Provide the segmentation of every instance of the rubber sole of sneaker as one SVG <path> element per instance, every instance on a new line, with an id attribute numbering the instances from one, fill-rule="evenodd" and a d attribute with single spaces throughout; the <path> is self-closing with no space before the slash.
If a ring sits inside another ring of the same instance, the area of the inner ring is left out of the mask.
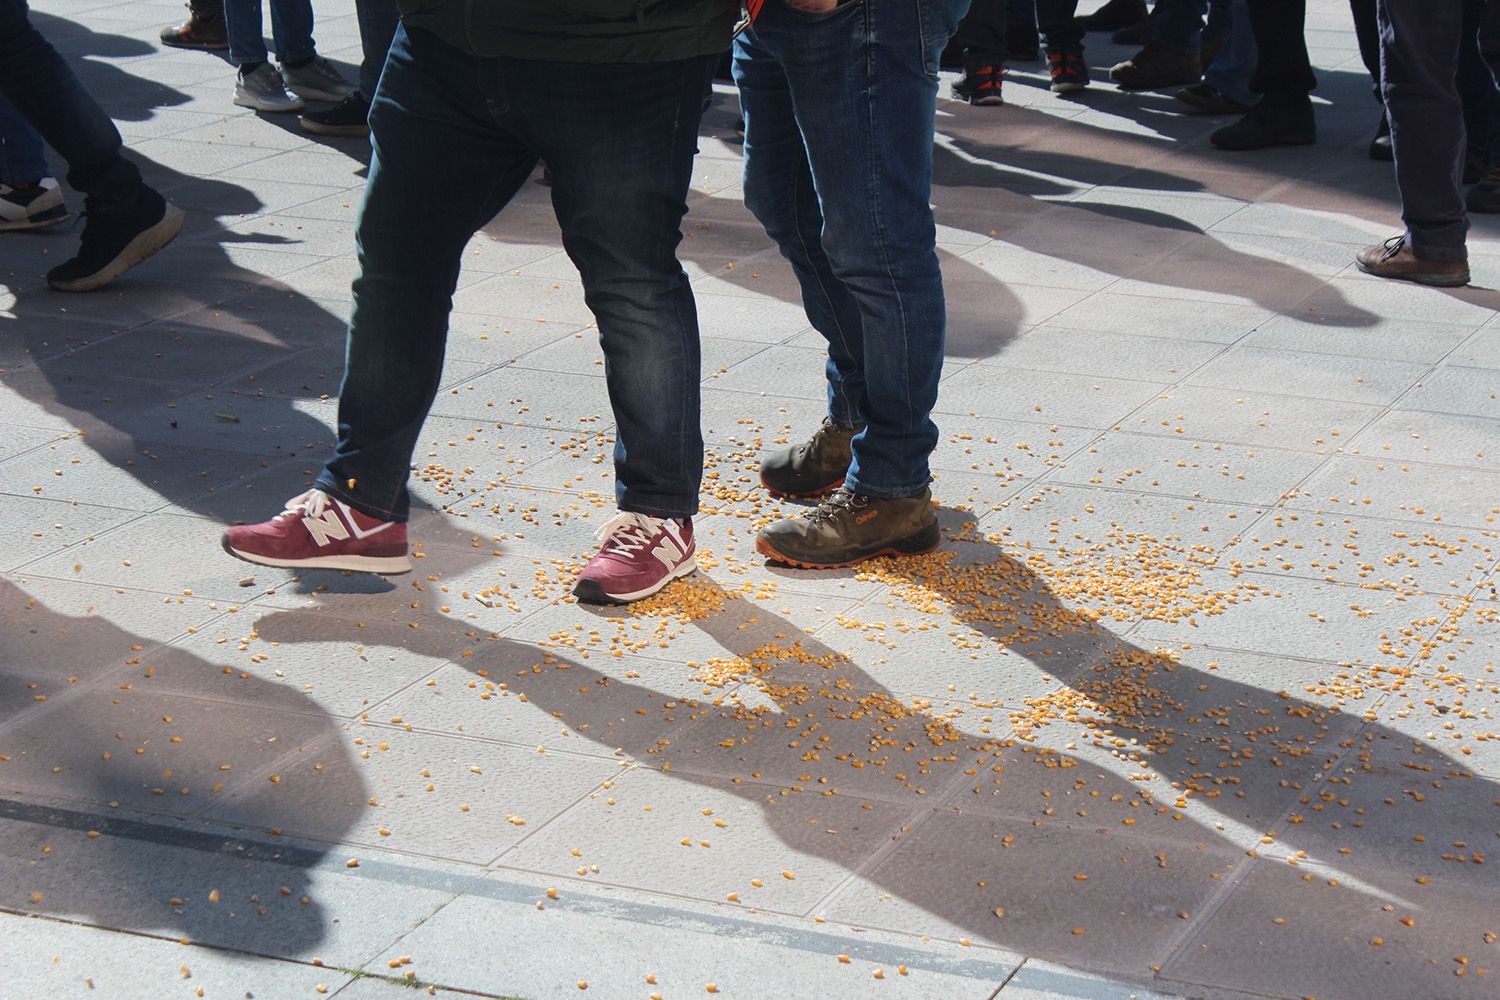
<path id="1" fill-rule="evenodd" d="M 236 549 L 230 544 L 227 535 L 221 538 L 221 546 L 226 553 L 240 560 L 257 565 L 280 568 L 342 570 L 373 573 L 381 575 L 397 575 L 409 572 L 412 567 L 408 557 L 334 556 L 300 560 L 286 560 L 264 557 Z"/>
<path id="2" fill-rule="evenodd" d="M 304 116 L 300 121 L 301 128 L 307 132 L 320 135 L 338 137 L 363 137 L 369 135 L 370 130 L 367 124 L 353 125 L 333 125 L 312 121 Z"/>
<path id="3" fill-rule="evenodd" d="M 996 95 L 981 96 L 971 97 L 967 99 L 968 103 L 975 106 L 1002 106 L 1004 103 L 1003 97 Z"/>
<path id="4" fill-rule="evenodd" d="M 353 93 L 355 88 L 351 87 L 337 92 L 333 91 L 327 91 L 316 88 L 303 86 L 287 82 L 287 91 L 304 101 L 325 102 L 339 102 Z"/>
<path id="5" fill-rule="evenodd" d="M 654 595 L 676 579 L 682 578 L 696 571 L 697 567 L 694 559 L 690 558 L 655 586 L 635 592 L 618 594 L 609 594 L 597 581 L 590 579 L 580 579 L 575 585 L 572 592 L 581 602 L 601 605 L 623 605 Z"/>
<path id="6" fill-rule="evenodd" d="M 94 274 L 69 281 L 54 281 L 49 278 L 49 286 L 57 291 L 72 292 L 90 291 L 106 286 L 128 270 L 153 255 L 172 241 L 181 230 L 185 217 L 181 209 L 168 203 L 162 219 L 156 224 L 140 233 L 126 245 L 114 259 Z"/>
<path id="7" fill-rule="evenodd" d="M 848 561 L 819 563 L 792 559 L 782 554 L 762 539 L 756 538 L 756 550 L 771 560 L 792 567 L 804 569 L 835 569 L 851 567 L 877 558 L 889 556 L 910 556 L 926 554 L 937 550 L 941 544 L 941 538 L 929 544 L 923 543 L 917 547 L 905 548 L 893 545 Z"/>
<path id="8" fill-rule="evenodd" d="M 303 110 L 305 106 L 301 99 L 286 100 L 264 100 L 237 88 L 233 100 L 234 105 L 268 113 L 284 113 L 297 112 Z"/>
<path id="9" fill-rule="evenodd" d="M 216 40 L 210 41 L 173 39 L 161 38 L 160 40 L 163 45 L 177 49 L 203 51 L 225 51 L 229 49 L 228 40 L 220 41 Z"/>
<path id="10" fill-rule="evenodd" d="M 770 485 L 762 477 L 761 485 L 769 494 L 775 497 L 794 500 L 815 499 L 830 495 L 844 485 L 845 480 L 842 478 L 818 490 L 803 492 L 790 492 L 781 490 Z"/>
<path id="11" fill-rule="evenodd" d="M 1466 271 L 1460 275 L 1411 273 L 1403 274 L 1387 274 L 1368 267 L 1360 261 L 1356 261 L 1356 266 L 1361 272 L 1387 279 L 1402 280 L 1435 287 L 1461 287 L 1470 284 L 1471 274 Z"/>
<path id="12" fill-rule="evenodd" d="M 1072 93 L 1086 89 L 1088 85 L 1082 82 L 1069 82 L 1065 83 L 1055 83 L 1050 86 L 1050 92 L 1057 94 L 1063 94 Z"/>
<path id="13" fill-rule="evenodd" d="M 0 220 L 0 232 L 25 231 L 48 227 L 65 221 L 71 217 L 71 213 L 62 206 L 55 206 L 37 215 L 21 220 Z"/>

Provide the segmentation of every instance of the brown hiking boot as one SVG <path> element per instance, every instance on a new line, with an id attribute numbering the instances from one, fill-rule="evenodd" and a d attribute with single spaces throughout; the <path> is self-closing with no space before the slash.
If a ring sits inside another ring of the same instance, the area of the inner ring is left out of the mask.
<path id="1" fill-rule="evenodd" d="M 1188 50 L 1171 48 L 1153 41 L 1130 59 L 1111 68 L 1108 76 L 1123 89 L 1132 90 L 1154 89 L 1197 82 L 1201 78 L 1202 70 L 1199 54 Z"/>
<path id="2" fill-rule="evenodd" d="M 772 494 L 794 498 L 823 496 L 841 486 L 852 460 L 852 439 L 859 431 L 839 425 L 827 417 L 807 442 L 786 448 L 767 456 L 761 463 L 761 484 Z"/>
<path id="3" fill-rule="evenodd" d="M 842 487 L 803 516 L 773 523 L 757 533 L 756 549 L 770 560 L 796 567 L 812 569 L 840 568 L 885 555 L 912 555 L 932 551 L 940 543 L 940 531 L 928 489 L 913 498 L 872 498 Z"/>
<path id="4" fill-rule="evenodd" d="M 1404 235 L 1397 235 L 1378 245 L 1367 247 L 1356 255 L 1356 266 L 1363 272 L 1380 277 L 1404 280 L 1441 287 L 1454 287 L 1469 284 L 1470 272 L 1467 260 L 1437 260 L 1418 258 L 1406 242 Z"/>
<path id="5" fill-rule="evenodd" d="M 205 2 L 200 1 L 186 4 L 190 13 L 189 18 L 181 24 L 162 28 L 160 35 L 161 42 L 166 46 L 209 51 L 224 50 L 229 47 L 221 3 L 216 0 Z"/>

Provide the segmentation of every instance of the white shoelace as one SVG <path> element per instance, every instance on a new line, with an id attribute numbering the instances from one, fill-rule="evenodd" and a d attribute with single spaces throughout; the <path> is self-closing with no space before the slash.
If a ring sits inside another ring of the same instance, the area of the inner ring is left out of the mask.
<path id="1" fill-rule="evenodd" d="M 680 528 L 675 521 L 631 512 L 619 512 L 603 525 L 596 533 L 596 539 L 604 544 L 602 552 L 629 557 L 649 543 L 657 530 L 665 530 L 681 549 L 683 542 Z"/>
<path id="2" fill-rule="evenodd" d="M 331 502 L 331 498 L 324 492 L 315 488 L 307 491 L 286 501 L 285 508 L 277 517 L 302 516 L 319 517 L 327 508 Z"/>

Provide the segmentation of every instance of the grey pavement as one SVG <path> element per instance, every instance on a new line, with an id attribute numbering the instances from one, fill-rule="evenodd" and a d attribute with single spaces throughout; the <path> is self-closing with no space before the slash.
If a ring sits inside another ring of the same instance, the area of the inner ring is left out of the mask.
<path id="1" fill-rule="evenodd" d="M 68 297 L 47 291 L 41 275 L 75 246 L 70 228 L 0 239 L 0 998 L 18 1000 L 443 996 L 1163 1000 L 1168 997 L 1466 1000 L 1500 993 L 1500 593 L 1500 226 L 1475 219 L 1472 288 L 1442 291 L 1363 277 L 1351 255 L 1399 227 L 1391 168 L 1364 155 L 1377 118 L 1343 0 L 1310 3 L 1309 37 L 1321 82 L 1316 146 L 1229 155 L 1206 141 L 1218 121 L 1180 115 L 1169 93 L 1121 94 L 1102 79 L 1128 51 L 1089 36 L 1095 86 L 1074 102 L 1047 93 L 1040 63 L 1015 65 L 1003 109 L 940 104 L 936 204 L 951 313 L 934 487 L 948 543 L 940 554 L 839 573 L 769 568 L 752 549 L 757 526 L 798 512 L 755 489 L 759 455 L 809 432 L 822 414 L 822 345 L 802 314 L 793 277 L 741 204 L 733 91 L 721 87 L 705 120 L 682 256 L 703 316 L 706 470 L 698 573 L 631 610 L 579 607 L 567 589 L 611 509 L 611 422 L 594 328 L 542 187 L 530 184 L 466 251 L 442 390 L 414 458 L 416 573 L 400 578 L 258 569 L 225 556 L 216 539 L 225 522 L 266 518 L 309 483 L 332 442 L 366 143 L 311 138 L 291 119 L 233 108 L 231 70 L 217 55 L 161 49 L 155 33 L 183 13 L 173 2 L 38 0 L 34 15 L 112 114 L 150 178 L 189 213 L 180 241 L 102 293 Z M 318 0 L 319 47 L 352 74 L 360 53 L 351 0 Z"/>

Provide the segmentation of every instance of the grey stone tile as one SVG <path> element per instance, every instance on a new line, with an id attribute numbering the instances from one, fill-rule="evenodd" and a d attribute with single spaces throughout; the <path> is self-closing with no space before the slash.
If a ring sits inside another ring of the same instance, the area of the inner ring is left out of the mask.
<path id="1" fill-rule="evenodd" d="M 1345 445 L 1350 451 L 1402 462 L 1408 461 L 1444 464 L 1489 472 L 1500 471 L 1500 448 L 1495 447 L 1500 438 L 1500 419 L 1410 410 L 1391 410 L 1380 417 Z"/>
<path id="2" fill-rule="evenodd" d="M 1195 625 L 1146 620 L 1130 634 L 1136 643 L 1178 640 L 1256 652 L 1343 662 L 1387 662 L 1390 655 L 1415 656 L 1420 638 L 1449 616 L 1440 598 L 1426 595 L 1411 597 L 1398 593 L 1249 573 L 1238 586 L 1229 570 L 1214 570 L 1204 575 L 1205 587 L 1237 591 L 1246 599 L 1221 615 L 1198 618 Z M 1252 584 L 1259 589 L 1249 593 Z"/>
<path id="3" fill-rule="evenodd" d="M 1480 294 L 1470 301 L 1465 293 L 1448 294 L 1441 290 L 1424 286 L 1411 289 L 1396 287 L 1399 283 L 1360 274 L 1351 270 L 1330 281 L 1324 289 L 1304 302 L 1303 307 L 1330 317 L 1357 311 L 1391 320 L 1409 319 L 1430 323 L 1445 323 L 1477 327 L 1491 318 L 1494 311 L 1494 300 Z"/>
<path id="4" fill-rule="evenodd" d="M 1176 949 L 1189 924 L 1178 914 L 1203 912 L 1245 855 L 1176 845 L 1167 847 L 1108 834 L 1034 828 L 1012 821 L 940 810 L 902 839 L 900 846 L 875 867 L 860 873 L 825 909 L 829 917 L 878 928 L 910 927 L 918 920 L 934 937 L 967 939 L 1079 969 L 1146 977 Z"/>
<path id="5" fill-rule="evenodd" d="M 1189 384 L 1258 391 L 1270 386 L 1280 393 L 1329 400 L 1376 405 L 1389 405 L 1427 373 L 1428 365 L 1389 359 L 1352 358 L 1333 354 L 1268 349 L 1241 344 L 1217 357 L 1188 377 Z"/>
<path id="6" fill-rule="evenodd" d="M 596 342 L 597 334 L 592 331 L 580 331 L 581 323 L 549 323 L 532 318 L 521 320 L 507 316 L 451 313 L 447 357 L 496 364 L 511 362 L 537 349 L 575 337 Z"/>
<path id="7" fill-rule="evenodd" d="M 62 922 L 33 920 L 7 914 L 0 918 L 0 927 L 16 956 L 8 974 L 10 985 L 22 995 L 72 1000 L 104 995 L 121 1000 L 150 1000 L 176 992 L 202 989 L 208 995 L 242 992 L 311 996 L 320 984 L 330 992 L 354 979 L 346 972 L 198 947 L 186 949 L 175 942 Z"/>
<path id="8" fill-rule="evenodd" d="M 1082 300 L 1091 293 L 1081 290 L 1015 282 L 971 259 L 945 256 L 943 272 L 947 317 L 944 353 L 951 358 L 989 358 L 1000 354 L 1023 331 L 1056 315 Z"/>
<path id="9" fill-rule="evenodd" d="M 1485 531 L 1431 524 L 1416 528 L 1409 522 L 1337 514 L 1312 514 L 1277 510 L 1247 528 L 1244 536 L 1220 555 L 1220 566 L 1403 592 L 1421 591 L 1462 597 L 1488 578 L 1500 556 L 1500 529 Z"/>
<path id="10" fill-rule="evenodd" d="M 798 994 L 816 981 L 818 995 L 834 998 L 878 996 L 987 1000 L 1021 959 L 1005 953 L 803 920 L 789 924 L 724 904 L 711 907 L 678 898 L 562 886 L 555 902 L 544 895 L 556 883 L 501 870 L 485 884 L 449 905 L 370 964 L 380 972 L 389 959 L 410 954 L 419 973 L 428 965 L 442 967 L 445 986 L 539 998 L 575 994 L 579 981 L 588 984 L 588 995 L 646 996 L 655 988 L 667 996 L 697 996 L 713 983 L 717 995 L 744 999 Z M 474 954 L 461 962 L 449 957 L 459 943 Z M 558 940 L 570 941 L 570 955 L 560 960 L 554 947 Z"/>
<path id="11" fill-rule="evenodd" d="M 584 302 L 581 286 L 577 280 L 556 280 L 544 277 L 520 276 L 507 272 L 486 277 L 460 290 L 453 296 L 454 311 L 494 314 L 578 325 L 590 323 L 595 318 Z"/>
<path id="12" fill-rule="evenodd" d="M 14 569 L 38 558 L 64 549 L 91 538 L 96 533 L 122 523 L 136 515 L 122 510 L 69 503 L 32 497 L 13 496 L 0 511 L 0 532 L 8 539 L 5 552 L 0 561 L 0 569 Z"/>
<path id="13" fill-rule="evenodd" d="M 290 399 L 274 395 L 259 395 L 232 382 L 221 391 L 192 391 L 176 396 L 164 396 L 159 404 L 116 421 L 116 427 L 142 441 L 187 446 L 275 458 L 306 452 L 321 456 L 330 453 L 336 440 L 336 400 L 312 398 Z"/>
<path id="14" fill-rule="evenodd" d="M 226 233 L 269 249 L 283 249 L 291 252 L 329 256 L 348 253 L 354 245 L 353 219 L 345 222 L 297 217 L 294 208 L 266 206 L 263 210 L 275 212 L 225 226 Z M 315 188 L 306 200 L 327 195 L 337 186 L 332 183 Z M 272 186 L 280 182 L 264 180 L 262 184 Z M 279 164 L 282 156 L 271 159 L 272 164 Z"/>
<path id="15" fill-rule="evenodd" d="M 582 430 L 608 427 L 614 422 L 602 370 L 596 375 L 550 372 L 507 367 L 491 371 L 438 397 L 431 411 L 440 416 L 501 421 L 549 429 Z"/>
<path id="16" fill-rule="evenodd" d="M 1417 887 L 1410 879 L 1348 870 L 1296 867 L 1261 860 L 1191 942 L 1163 972 L 1162 984 L 1192 990 L 1199 985 L 1227 985 L 1264 995 L 1354 998 L 1379 994 L 1398 984 L 1414 996 L 1442 996 L 1459 1000 L 1491 996 L 1490 976 L 1478 976 L 1478 967 L 1489 965 L 1493 947 L 1485 944 L 1481 932 L 1493 922 L 1488 896 L 1453 888 Z M 1402 917 L 1414 919 L 1414 928 L 1401 923 Z M 1461 954 L 1469 961 L 1462 966 L 1454 959 Z"/>
<path id="17" fill-rule="evenodd" d="M 1500 356 L 1500 327 L 1491 322 L 1464 341 L 1445 359 L 1452 365 L 1479 367 L 1493 367 Z"/>
<path id="18" fill-rule="evenodd" d="M 1043 326 L 1026 332 L 1006 345 L 997 357 L 1000 362 L 1022 368 L 1136 379 L 1161 383 L 1176 381 L 1217 356 L 1223 350 L 1219 345 L 1128 334 L 1055 328 Z"/>
<path id="19" fill-rule="evenodd" d="M 1199 303 L 1169 298 L 1111 294 L 1093 296 L 1051 318 L 1045 325 L 1052 327 L 1122 333 L 1149 333 L 1155 336 L 1216 343 L 1232 343 L 1270 318 L 1269 311 L 1253 306 L 1221 304 L 1208 311 Z"/>
<path id="20" fill-rule="evenodd" d="M 256 338 L 223 334 L 207 329 L 186 328 L 176 323 L 169 327 L 158 324 L 121 334 L 51 361 L 46 366 L 50 373 L 81 373 L 105 375 L 115 372 L 129 372 L 131 377 L 169 383 L 213 382 L 241 371 L 279 360 L 289 353 L 286 346 L 264 337 Z"/>
<path id="21" fill-rule="evenodd" d="M 1272 504 L 1321 464 L 1321 456 L 1295 451 L 1115 432 L 1107 434 L 1085 453 L 1078 454 L 1064 467 L 1050 474 L 1051 481 L 1081 485 L 1111 485 L 1127 489 L 1244 504 Z"/>
<path id="22" fill-rule="evenodd" d="M 263 774 L 240 781 L 205 813 L 207 818 L 233 822 L 242 814 L 285 816 L 282 826 L 288 833 L 317 840 L 480 864 L 491 860 L 619 771 L 614 762 L 404 730 L 400 724 L 362 725 L 347 734 L 330 733 L 327 744 L 310 752 L 273 785 Z"/>
<path id="23" fill-rule="evenodd" d="M 1239 344 L 1245 348 L 1258 348 L 1273 351 L 1316 352 L 1429 365 L 1438 362 L 1469 335 L 1472 327 L 1468 325 L 1452 325 L 1406 319 L 1395 321 L 1373 317 L 1359 324 L 1350 324 L 1335 317 L 1324 319 L 1314 313 L 1294 316 L 1276 316 L 1247 334 Z M 1380 370 L 1370 365 L 1371 372 Z"/>
<path id="24" fill-rule="evenodd" d="M 1276 394 L 1260 389 L 1228 388 L 1194 385 L 1178 385 L 1168 390 L 1120 424 L 1124 429 L 1145 434 L 1178 435 L 1242 446 L 1261 446 L 1322 452 L 1331 451 L 1382 414 L 1379 406 L 1309 396 Z"/>
<path id="25" fill-rule="evenodd" d="M 1472 368 L 1443 365 L 1416 385 L 1398 403 L 1404 409 L 1423 410 L 1495 419 L 1500 417 L 1500 371 L 1492 368 Z"/>
<path id="26" fill-rule="evenodd" d="M 1385 457 L 1383 449 L 1378 457 L 1337 455 L 1308 479 L 1296 495 L 1288 500 L 1288 506 L 1320 512 L 1369 515 L 1431 524 L 1438 523 L 1488 527 L 1500 523 L 1500 473 L 1467 468 L 1446 467 Z"/>
<path id="27" fill-rule="evenodd" d="M 268 159 L 258 159 L 230 166 L 217 172 L 216 176 L 229 181 L 250 180 L 263 180 L 331 186 L 346 186 L 358 183 L 367 166 L 362 160 L 314 145 L 309 147 L 283 151 Z"/>
<path id="28" fill-rule="evenodd" d="M 939 412 L 962 412 L 983 417 L 1042 422 L 1065 421 L 1070 424 L 1100 428 L 1112 427 L 1163 389 L 1161 382 L 1137 381 L 1099 376 L 1035 371 L 981 363 L 946 379 L 938 403 Z"/>
<path id="29" fill-rule="evenodd" d="M 237 583 L 251 572 L 262 585 L 274 585 L 292 575 L 284 570 L 260 566 L 253 569 L 223 551 L 220 544 L 223 527 L 212 522 L 178 515 L 154 514 L 98 536 L 95 540 L 28 565 L 28 574 L 118 586 L 170 595 L 195 596 L 232 603 L 246 600 L 246 590 Z"/>
<path id="30" fill-rule="evenodd" d="M 786 913 L 805 913 L 843 881 L 847 873 L 888 841 L 906 817 L 904 808 L 840 795 L 786 796 L 775 786 L 636 769 L 591 794 L 536 835 L 501 856 L 500 865 L 560 877 L 636 887 L 709 901 L 721 901 L 734 892 L 742 905 Z"/>
<path id="31" fill-rule="evenodd" d="M 63 431 L 10 425 L 4 438 L 0 440 L 0 462 L 25 453 L 43 445 L 59 440 L 62 436 Z"/>
<path id="32" fill-rule="evenodd" d="M 107 424 L 113 425 L 150 406 L 153 401 L 167 399 L 188 388 L 187 384 L 134 379 L 112 373 L 97 375 L 54 372 L 30 366 L 7 376 L 6 387 L 9 391 L 0 397 L 0 420 L 37 429 L 77 430 L 95 430 Z"/>
<path id="33" fill-rule="evenodd" d="M 1159 986 L 1148 989 L 1132 983 L 1084 975 L 1064 966 L 1029 960 L 1002 988 L 996 999 L 1011 1000 L 1173 1000 L 1181 994 L 1163 992 Z"/>
<path id="34" fill-rule="evenodd" d="M 695 292 L 700 329 L 704 335 L 760 343 L 781 343 L 810 327 L 799 297 L 791 300 L 777 300 L 743 295 Z"/>

